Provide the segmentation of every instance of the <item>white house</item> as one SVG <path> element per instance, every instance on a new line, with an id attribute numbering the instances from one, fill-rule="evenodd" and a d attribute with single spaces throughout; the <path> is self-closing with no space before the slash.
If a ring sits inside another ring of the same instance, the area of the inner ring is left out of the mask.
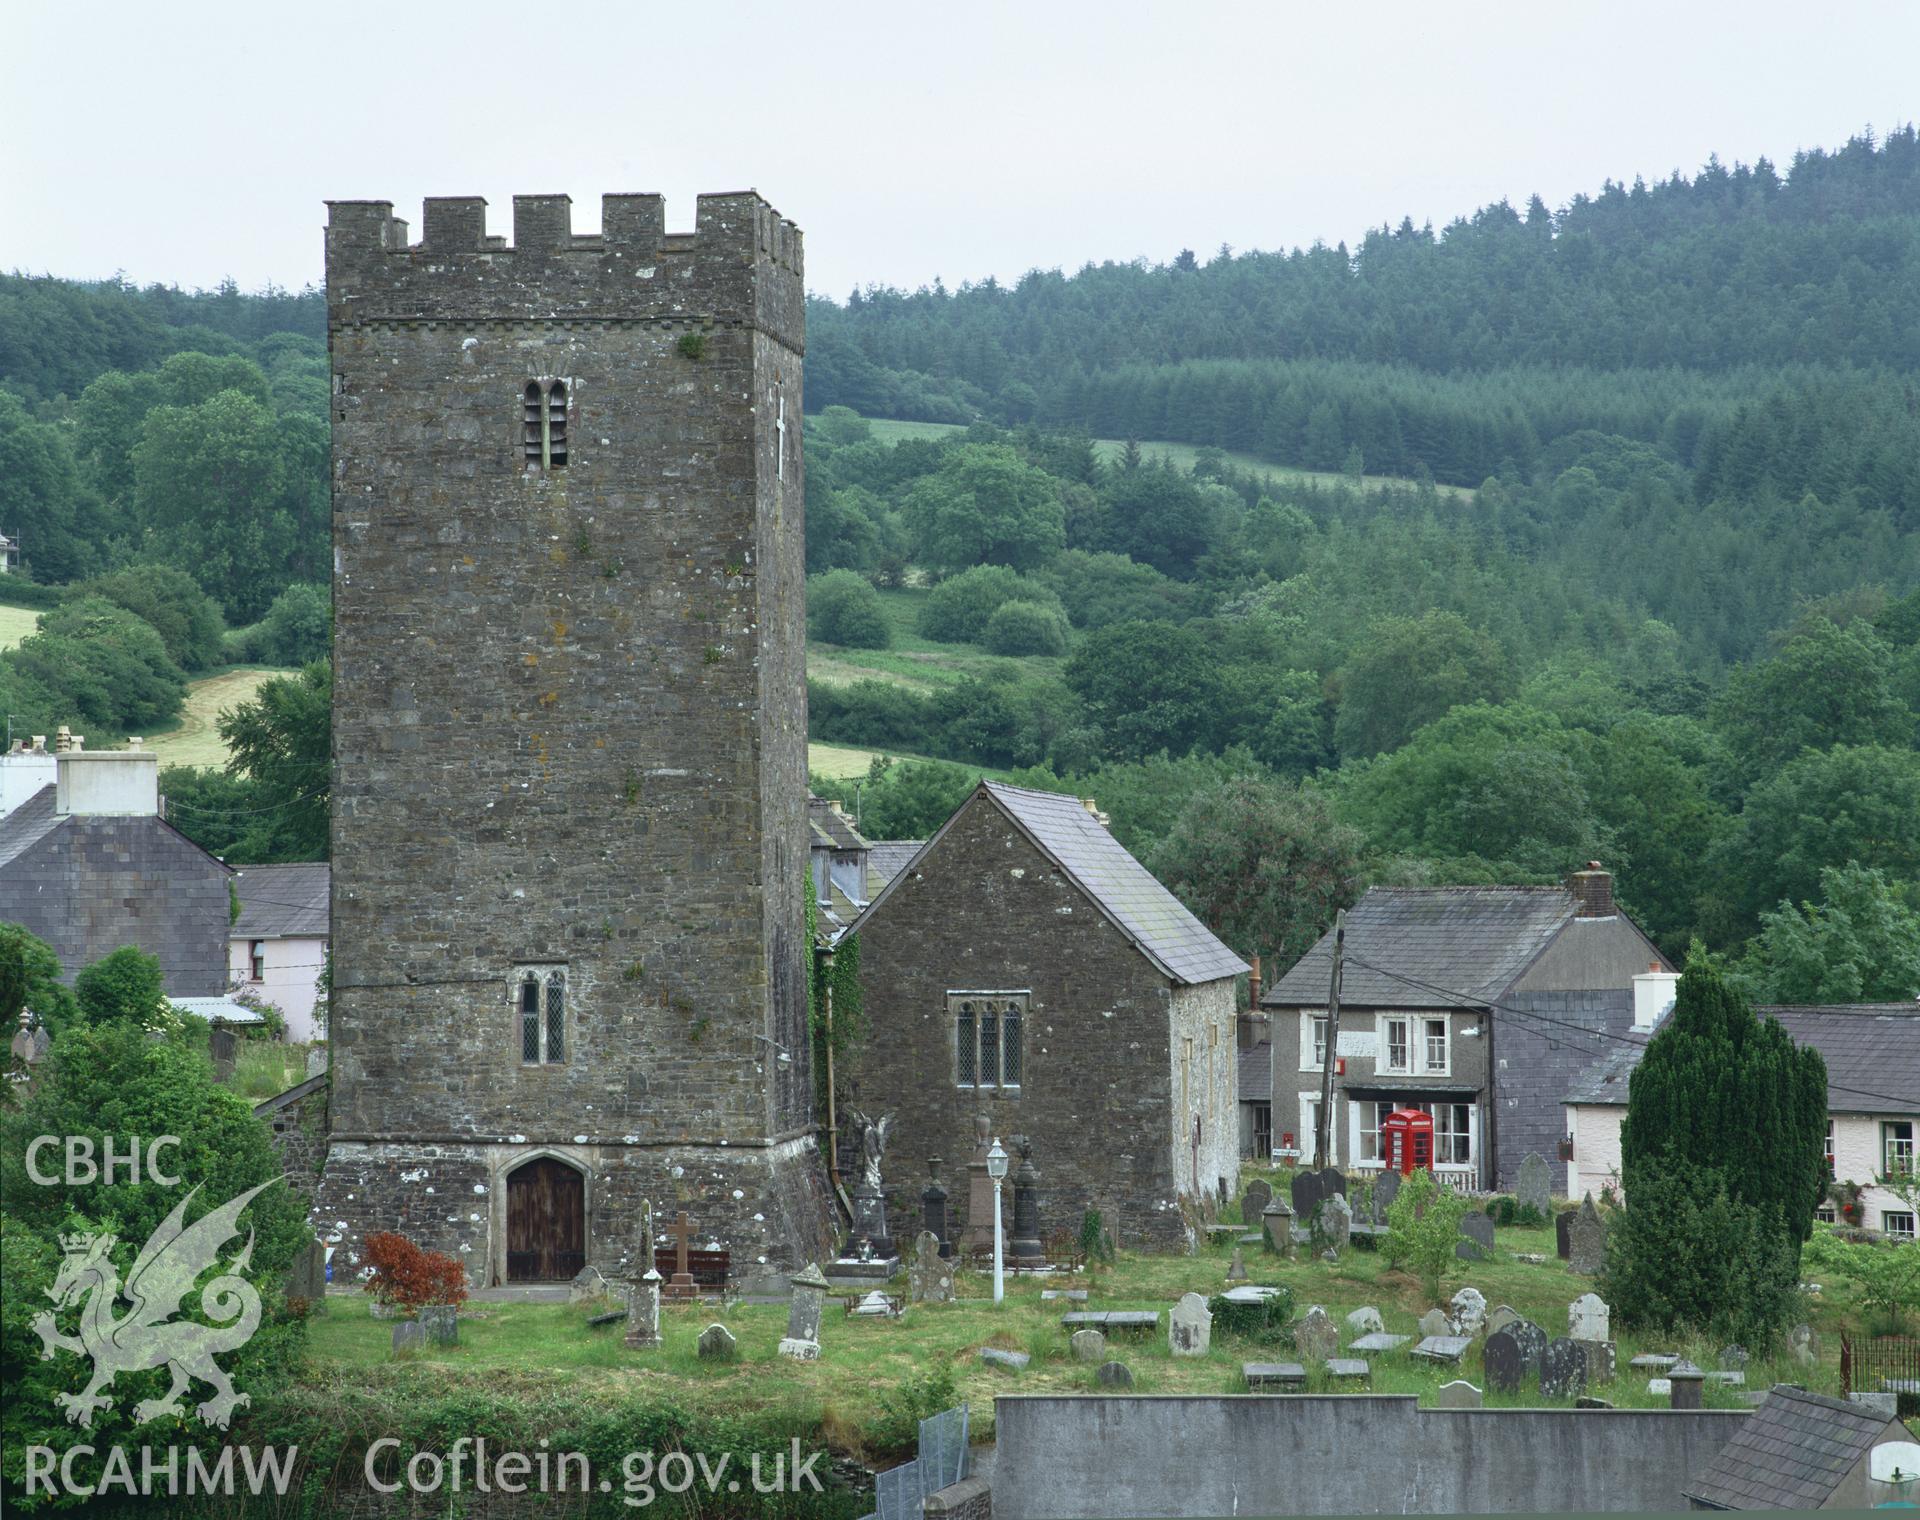
<path id="1" fill-rule="evenodd" d="M 250 995 L 277 1008 L 286 1017 L 288 1039 L 303 1043 L 326 1038 L 323 1018 L 316 1010 L 329 936 L 330 865 L 319 863 L 242 866 L 234 883 L 242 909 L 229 930 L 230 966 L 233 992 Z"/>
<path id="2" fill-rule="evenodd" d="M 1910 1205 L 1875 1180 L 1915 1170 L 1920 1124 L 1920 1003 L 1810 1007 L 1762 1006 L 1757 1011 L 1777 1018 L 1795 1043 L 1819 1049 L 1828 1072 L 1828 1165 L 1831 1178 L 1862 1186 L 1859 1215 L 1848 1222 L 1897 1237 L 1915 1238 L 1917 1221 Z M 1572 1156 L 1568 1163 L 1568 1197 L 1619 1186 L 1621 1158 L 1620 1133 L 1632 1074 L 1660 1020 L 1671 1006 L 1671 978 L 1636 977 L 1636 1028 L 1583 1073 L 1567 1094 L 1565 1104 Z M 1825 1207 L 1818 1217 L 1835 1220 L 1835 1210 Z"/>

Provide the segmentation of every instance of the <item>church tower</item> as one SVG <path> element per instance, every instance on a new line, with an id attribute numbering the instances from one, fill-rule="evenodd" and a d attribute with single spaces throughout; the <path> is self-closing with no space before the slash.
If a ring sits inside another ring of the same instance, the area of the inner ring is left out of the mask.
<path id="1" fill-rule="evenodd" d="M 615 1279 L 644 1273 L 643 1219 L 685 1213 L 697 1247 L 726 1249 L 736 1284 L 768 1283 L 824 1250 L 830 1218 L 813 1131 L 803 884 L 807 864 L 801 405 L 804 305 L 801 232 L 752 192 L 701 196 L 692 234 L 666 234 L 660 196 L 606 195 L 599 234 L 575 235 L 566 195 L 515 196 L 512 241 L 489 235 L 480 198 L 428 199 L 418 244 L 387 202 L 330 202 L 326 255 L 332 406 L 335 643 L 330 1137 L 315 1221 L 356 1266 L 360 1236 L 386 1228 L 461 1257 L 474 1284 L 564 1280 L 589 1263 Z"/>

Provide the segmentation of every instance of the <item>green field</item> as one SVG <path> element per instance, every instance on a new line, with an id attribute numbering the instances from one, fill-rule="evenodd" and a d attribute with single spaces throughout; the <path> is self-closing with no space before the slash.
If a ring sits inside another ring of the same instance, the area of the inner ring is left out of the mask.
<path id="1" fill-rule="evenodd" d="M 819 1362 L 798 1363 L 775 1354 L 787 1318 L 784 1304 L 669 1307 L 662 1317 L 666 1344 L 659 1352 L 628 1352 L 618 1324 L 588 1329 L 589 1306 L 490 1302 L 471 1304 L 461 1323 L 461 1346 L 423 1353 L 419 1366 L 440 1370 L 451 1387 L 506 1375 L 563 1374 L 578 1398 L 640 1389 L 696 1407 L 781 1404 L 817 1409 L 829 1438 L 858 1450 L 905 1380 L 944 1365 L 975 1412 L 976 1437 L 988 1435 L 995 1393 L 1097 1392 L 1094 1365 L 1074 1359 L 1059 1317 L 1070 1305 L 1040 1299 L 1040 1280 L 1010 1277 L 1003 1306 L 991 1302 L 991 1274 L 961 1269 L 955 1303 L 912 1305 L 900 1321 L 846 1317 L 830 1304 Z M 1133 1368 L 1137 1393 L 1244 1393 L 1243 1361 L 1283 1359 L 1277 1347 L 1231 1336 L 1216 1326 L 1208 1355 L 1175 1361 L 1168 1351 L 1165 1314 L 1186 1290 L 1213 1295 L 1226 1288 L 1227 1246 L 1210 1246 L 1191 1256 L 1123 1253 L 1117 1264 L 1091 1277 L 1050 1277 L 1045 1286 L 1086 1285 L 1094 1308 L 1161 1310 L 1161 1327 L 1140 1339 L 1114 1337 L 1110 1350 Z M 1291 1288 L 1298 1313 L 1322 1304 L 1349 1340 L 1345 1314 L 1364 1305 L 1379 1309 L 1388 1331 L 1416 1335 L 1418 1316 L 1433 1306 L 1417 1279 L 1388 1267 L 1379 1253 L 1349 1247 L 1335 1264 L 1246 1252 L 1251 1278 Z M 1553 1335 L 1564 1335 L 1570 1302 L 1593 1286 L 1555 1258 L 1552 1228 L 1501 1228 L 1492 1261 L 1457 1265 L 1442 1285 L 1443 1300 L 1470 1283 L 1494 1306 L 1506 1303 Z M 354 1297 L 333 1297 L 331 1314 L 310 1324 L 314 1369 L 331 1381 L 351 1381 L 390 1360 L 391 1325 L 373 1320 Z M 1814 1368 L 1756 1358 L 1746 1371 L 1749 1389 L 1789 1380 L 1832 1395 L 1838 1388 L 1838 1330 L 1854 1321 L 1845 1293 L 1832 1287 L 1811 1309 L 1823 1356 Z M 1591 1390 L 1623 1407 L 1662 1407 L 1668 1402 L 1627 1370 L 1629 1358 L 1642 1351 L 1672 1351 L 1717 1367 L 1717 1347 L 1673 1337 L 1631 1335 L 1616 1325 L 1618 1374 L 1613 1384 Z M 1477 1346 L 1458 1369 L 1412 1361 L 1402 1353 L 1373 1358 L 1372 1389 L 1432 1400 L 1440 1385 L 1460 1375 L 1482 1383 Z M 694 1339 L 717 1318 L 739 1339 L 740 1360 L 729 1367 L 697 1360 Z M 978 1349 L 990 1345 L 1029 1352 L 1031 1365 L 1013 1373 L 979 1361 Z M 1511 1395 L 1487 1392 L 1489 1406 L 1570 1405 L 1535 1391 Z M 1748 1408 L 1740 1391 L 1710 1382 L 1703 1391 L 1711 1407 Z M 1522 1262 L 1519 1253 L 1540 1254 L 1542 1263 Z"/>
<path id="2" fill-rule="evenodd" d="M 34 610 L 9 606 L 0 606 L 0 650 L 12 648 L 36 630 L 40 613 Z"/>
<path id="3" fill-rule="evenodd" d="M 236 667 L 191 683 L 181 719 L 173 729 L 146 737 L 146 747 L 161 755 L 161 766 L 178 765 L 217 768 L 226 765 L 227 749 L 217 730 L 219 713 L 251 698 L 268 678 L 288 671 L 259 667 Z"/>
<path id="4" fill-rule="evenodd" d="M 1220 451 L 1227 462 L 1251 474 L 1269 476 L 1277 481 L 1302 483 L 1326 487 L 1353 482 L 1338 472 L 1315 471 L 1280 465 L 1251 454 L 1233 451 Z M 965 430 L 957 425 L 873 418 L 870 423 L 875 440 L 890 444 L 913 438 L 936 438 Z M 1142 441 L 1139 446 L 1147 460 L 1163 459 L 1179 469 L 1190 471 L 1201 450 L 1195 445 L 1165 441 Z M 1106 463 L 1117 459 L 1126 446 L 1123 440 L 1099 439 L 1093 442 L 1097 454 Z M 1360 483 L 1366 487 L 1415 486 L 1417 482 L 1399 477 L 1364 475 Z M 1463 498 L 1474 494 L 1464 487 L 1436 484 L 1435 489 L 1442 494 Z"/>
<path id="5" fill-rule="evenodd" d="M 923 637 L 918 631 L 919 612 L 930 592 L 925 588 L 905 587 L 879 593 L 892 636 L 891 648 L 880 650 L 857 649 L 809 641 L 808 674 L 813 680 L 841 683 L 862 679 L 879 679 L 925 693 L 968 676 L 983 676 L 1015 668 L 1035 674 L 1057 674 L 1064 661 L 1054 657 L 1028 656 L 1015 659 L 993 655 L 977 646 L 940 643 Z"/>

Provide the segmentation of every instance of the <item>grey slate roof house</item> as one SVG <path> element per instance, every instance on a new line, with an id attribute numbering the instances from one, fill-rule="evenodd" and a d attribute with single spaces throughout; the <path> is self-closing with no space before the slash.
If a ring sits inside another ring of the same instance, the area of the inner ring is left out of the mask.
<path id="1" fill-rule="evenodd" d="M 1079 1229 L 1085 1209 L 1096 1206 L 1126 1241 L 1171 1244 L 1184 1237 L 1179 1198 L 1233 1187 L 1239 1175 L 1235 979 L 1248 968 L 1116 841 L 1089 805 L 1076 798 L 985 782 L 882 888 L 856 922 L 866 1032 L 846 1072 L 849 1101 L 865 1112 L 896 1114 L 888 1154 L 894 1218 L 910 1224 L 931 1161 L 958 1214 L 964 1213 L 978 1115 L 1005 1144 L 1017 1133 L 1032 1140 L 1044 1232 Z"/>
<path id="2" fill-rule="evenodd" d="M 904 841 L 871 841 L 869 845 L 867 880 L 869 899 L 877 895 L 924 846 L 925 840 L 908 840 Z"/>
<path id="3" fill-rule="evenodd" d="M 1837 1180 L 1862 1183 L 1861 1216 L 1851 1222 L 1895 1236 L 1914 1237 L 1917 1221 L 1904 1199 L 1872 1183 L 1874 1178 L 1915 1167 L 1920 1141 L 1920 1003 L 1908 1003 L 1816 1006 L 1760 1005 L 1757 1013 L 1776 1018 L 1796 1044 L 1818 1048 L 1827 1064 L 1830 1171 Z M 1617 1178 L 1620 1162 L 1619 1132 L 1632 1077 L 1655 1030 L 1651 1022 L 1616 1041 L 1569 1084 L 1563 1098 L 1574 1149 L 1568 1172 L 1570 1196 L 1595 1191 Z"/>
<path id="4" fill-rule="evenodd" d="M 1869 1477 L 1872 1452 L 1891 1443 L 1911 1444 L 1913 1438 L 1899 1421 L 1861 1406 L 1786 1386 L 1776 1386 L 1704 1471 L 1691 1480 L 1682 1493 L 1694 1510 L 1772 1510 L 1867 1509 L 1886 1502 L 1892 1495 Z"/>
<path id="5" fill-rule="evenodd" d="M 1396 1107 L 1422 1107 L 1435 1117 L 1435 1165 L 1468 1187 L 1509 1186 L 1529 1150 L 1551 1157 L 1560 1136 L 1564 1087 L 1595 1055 L 1594 1038 L 1632 1027 L 1634 975 L 1672 971 L 1655 946 L 1614 903 L 1611 874 L 1592 862 L 1560 887 L 1374 888 L 1348 912 L 1332 1130 L 1333 1161 L 1363 1171 L 1381 1166 L 1380 1124 Z M 1312 1158 L 1334 938 L 1330 932 L 1266 991 L 1261 1002 L 1270 1015 L 1274 1149 Z"/>
<path id="6" fill-rule="evenodd" d="M 116 949 L 131 945 L 159 958 L 169 997 L 219 997 L 228 988 L 229 869 L 159 816 L 156 755 L 145 750 L 87 751 L 75 748 L 56 754 L 56 779 L 0 820 L 0 920 L 18 923 L 49 944 L 61 963 L 65 980 Z"/>
<path id="7" fill-rule="evenodd" d="M 867 888 L 869 845 L 835 802 L 809 794 L 807 806 L 809 857 L 820 930 L 830 934 L 838 934 L 865 906 L 869 896 Z"/>

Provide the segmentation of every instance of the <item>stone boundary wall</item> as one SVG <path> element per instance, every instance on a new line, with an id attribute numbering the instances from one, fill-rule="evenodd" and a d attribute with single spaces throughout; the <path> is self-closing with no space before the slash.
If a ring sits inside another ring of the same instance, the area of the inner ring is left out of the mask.
<path id="1" fill-rule="evenodd" d="M 1707 1466 L 1747 1416 L 1740 1411 L 1421 1410 L 1412 1396 L 1003 1396 L 996 1400 L 997 1461 L 992 1483 L 995 1520 L 1120 1520 L 1124 1517 L 1291 1516 L 1396 1513 L 1464 1514 L 1683 1511 L 1682 1485 Z"/>

